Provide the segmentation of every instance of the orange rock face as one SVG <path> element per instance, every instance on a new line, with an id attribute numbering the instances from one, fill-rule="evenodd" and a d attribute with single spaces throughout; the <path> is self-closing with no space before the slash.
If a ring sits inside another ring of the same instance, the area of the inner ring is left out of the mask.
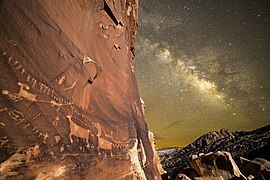
<path id="1" fill-rule="evenodd" d="M 148 135 L 148 128 L 146 124 L 135 77 L 133 64 L 135 44 L 134 39 L 137 24 L 138 4 L 137 0 L 106 0 L 48 1 L 7 1 L 0 1 L 0 75 L 0 131 L 1 177 L 49 178 L 58 178 L 65 177 L 85 179 L 146 179 L 160 179 L 152 148 Z M 140 158 L 139 153 L 143 149 L 145 153 L 144 161 Z M 136 166 L 131 160 L 136 159 Z"/>

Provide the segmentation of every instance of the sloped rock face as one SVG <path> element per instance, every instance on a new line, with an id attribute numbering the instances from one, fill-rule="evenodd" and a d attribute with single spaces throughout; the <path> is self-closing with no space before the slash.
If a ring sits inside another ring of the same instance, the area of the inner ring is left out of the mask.
<path id="1" fill-rule="evenodd" d="M 230 152 L 233 158 L 236 162 L 238 164 L 240 157 L 244 157 L 250 159 L 263 158 L 269 161 L 270 157 L 269 155 L 270 149 L 270 125 L 261 128 L 253 131 L 242 131 L 230 132 L 227 130 L 222 130 L 208 133 L 202 136 L 189 145 L 183 148 L 178 148 L 172 149 L 168 151 L 163 151 L 159 153 L 161 161 L 162 166 L 167 172 L 167 176 L 164 177 L 174 179 L 180 172 L 189 176 L 193 176 L 194 172 L 189 163 L 189 159 L 190 159 L 192 155 L 198 155 L 202 153 L 206 154 L 211 152 L 224 151 Z"/>
<path id="2" fill-rule="evenodd" d="M 152 146 L 148 136 L 148 128 L 145 121 L 135 78 L 133 64 L 135 43 L 134 39 L 137 22 L 138 4 L 137 0 L 110 0 L 44 1 L 7 1 L 0 1 L 0 93 L 0 136 L 1 178 L 12 176 L 19 178 L 34 178 L 41 179 L 45 178 L 96 179 L 160 179 Z"/>
<path id="3" fill-rule="evenodd" d="M 197 172 L 199 177 L 220 177 L 224 179 L 225 179 L 239 178 L 246 179 L 242 174 L 239 169 L 232 157 L 230 153 L 226 152 L 221 152 L 219 151 L 215 153 L 201 154 L 203 155 L 193 157 L 191 161 L 190 162 L 191 167 Z"/>
<path id="4" fill-rule="evenodd" d="M 239 164 L 239 168 L 241 168 L 241 172 L 247 177 L 253 177 L 254 179 L 258 179 L 262 180 L 266 179 L 270 179 L 270 162 L 266 160 L 261 158 L 257 158 L 253 160 L 252 161 L 244 158 L 240 158 L 240 162 L 237 164 Z"/>

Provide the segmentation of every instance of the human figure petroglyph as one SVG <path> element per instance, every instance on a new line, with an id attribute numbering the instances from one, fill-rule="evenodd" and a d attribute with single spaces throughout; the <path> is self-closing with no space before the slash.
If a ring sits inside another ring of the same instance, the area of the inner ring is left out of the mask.
<path id="1" fill-rule="evenodd" d="M 89 141 L 90 135 L 93 136 L 92 132 L 90 130 L 86 129 L 83 128 L 78 125 L 72 121 L 72 117 L 73 117 L 71 113 L 69 112 L 67 116 L 66 116 L 70 124 L 70 132 L 69 137 L 72 144 L 73 142 L 72 135 L 73 135 L 77 137 L 85 139 L 87 144 L 87 148 L 90 148 L 90 144 Z"/>
<path id="2" fill-rule="evenodd" d="M 60 142 L 61 138 L 61 137 L 57 135 L 58 136 L 54 136 L 55 142 L 58 143 Z"/>
<path id="3" fill-rule="evenodd" d="M 21 75 L 22 75 L 26 72 L 24 68 L 22 68 L 21 71 Z"/>
<path id="4" fill-rule="evenodd" d="M 57 116 L 56 116 L 53 121 L 53 126 L 57 127 L 59 121 L 59 117 Z"/>
<path id="5" fill-rule="evenodd" d="M 63 74 L 57 81 L 58 85 L 61 86 L 65 80 L 66 78 L 65 74 L 64 76 Z"/>

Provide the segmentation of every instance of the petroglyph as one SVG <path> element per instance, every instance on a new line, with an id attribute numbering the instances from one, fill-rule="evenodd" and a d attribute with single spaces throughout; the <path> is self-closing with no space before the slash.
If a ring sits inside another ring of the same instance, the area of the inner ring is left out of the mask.
<path id="1" fill-rule="evenodd" d="M 49 137 L 49 134 L 47 133 L 46 132 L 43 138 L 43 142 L 47 143 L 46 142 L 46 141 Z"/>
<path id="2" fill-rule="evenodd" d="M 60 152 L 63 152 L 64 150 L 64 144 L 63 144 L 60 149 Z"/>
<path id="3" fill-rule="evenodd" d="M 27 124 L 27 125 L 22 128 L 24 129 L 28 127 L 30 127 L 30 123 Z"/>
<path id="4" fill-rule="evenodd" d="M 57 127 L 59 121 L 59 117 L 56 116 L 53 121 L 53 126 Z"/>
<path id="5" fill-rule="evenodd" d="M 43 114 L 39 113 L 35 116 L 34 116 L 32 120 L 36 120 L 38 118 Z"/>
<path id="6" fill-rule="evenodd" d="M 66 76 L 64 75 L 60 77 L 57 81 L 58 85 L 61 86 L 65 80 L 66 78 Z"/>
<path id="7" fill-rule="evenodd" d="M 21 75 L 22 75 L 26 72 L 24 68 L 22 68 L 21 71 Z"/>
<path id="8" fill-rule="evenodd" d="M 55 107 L 56 105 L 57 109 L 58 112 L 63 104 L 57 102 L 53 100 L 50 101 L 50 102 L 53 108 L 54 107 Z"/>
<path id="9" fill-rule="evenodd" d="M 58 143 L 60 142 L 61 138 L 60 136 L 54 136 L 55 142 Z"/>
<path id="10" fill-rule="evenodd" d="M 111 153 L 112 148 L 112 143 L 109 141 L 103 138 L 99 137 L 98 138 L 98 147 L 99 149 L 110 150 L 111 154 L 112 152 Z"/>
<path id="11" fill-rule="evenodd" d="M 110 150 L 110 153 L 112 153 L 112 149 L 113 143 L 105 139 L 100 137 L 103 133 L 103 128 L 99 123 L 95 122 L 94 125 L 95 128 L 96 126 L 97 132 L 98 147 L 99 149 Z"/>
<path id="12" fill-rule="evenodd" d="M 89 139 L 91 134 L 91 136 L 93 136 L 92 132 L 90 130 L 86 129 L 83 128 L 73 122 L 72 119 L 73 116 L 72 116 L 69 112 L 67 116 L 66 116 L 70 124 L 70 132 L 69 137 L 72 144 L 73 142 L 72 135 L 73 135 L 77 137 L 85 139 L 87 144 L 87 147 L 90 148 Z"/>
<path id="13" fill-rule="evenodd" d="M 16 102 L 23 100 L 23 98 L 32 102 L 35 101 L 36 101 L 36 97 L 37 97 L 36 95 L 26 91 L 27 90 L 31 89 L 30 88 L 28 85 L 18 82 L 19 87 L 20 85 L 19 93 L 12 93 L 7 90 L 3 90 L 2 93 L 3 94 L 9 96 L 9 99 L 14 100 Z"/>
<path id="14" fill-rule="evenodd" d="M 8 137 L 6 136 L 4 137 L 0 137 L 0 147 L 8 143 L 9 141 Z"/>
<path id="15" fill-rule="evenodd" d="M 14 46 L 15 48 L 17 45 L 17 43 L 12 39 L 8 41 L 10 45 Z"/>
<path id="16" fill-rule="evenodd" d="M 34 94 L 28 92 L 25 90 L 29 90 L 31 88 L 26 84 L 25 84 L 18 82 L 18 84 L 20 87 L 20 89 L 18 95 L 20 95 L 22 97 L 31 101 L 35 101 L 37 96 Z"/>
<path id="17" fill-rule="evenodd" d="M 23 114 L 23 113 L 17 110 L 10 110 L 8 114 L 11 118 L 17 122 L 17 124 L 24 123 L 22 122 L 26 123 L 27 123 L 27 122 L 24 115 Z"/>
<path id="18" fill-rule="evenodd" d="M 74 88 L 78 80 L 79 79 L 76 79 L 73 84 L 69 87 L 64 89 L 65 90 L 69 90 Z"/>
<path id="19" fill-rule="evenodd" d="M 4 90 L 3 89 L 2 94 L 3 94 L 8 96 L 9 98 L 10 99 L 16 102 L 23 100 L 23 99 L 20 95 L 13 93 L 8 92 L 10 91 Z"/>
<path id="20" fill-rule="evenodd" d="M 6 107 L 2 109 L 0 109 L 0 112 L 7 111 L 9 109 Z"/>

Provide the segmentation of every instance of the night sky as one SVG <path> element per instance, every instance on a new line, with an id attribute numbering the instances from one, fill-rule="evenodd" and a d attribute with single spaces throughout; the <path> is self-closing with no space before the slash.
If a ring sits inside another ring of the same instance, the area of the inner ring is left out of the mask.
<path id="1" fill-rule="evenodd" d="M 157 135 L 157 147 L 184 146 L 190 143 L 201 135 L 210 131 L 226 128 L 232 131 L 237 130 L 250 130 L 270 124 L 270 1 L 263 0 L 162 0 L 139 0 L 139 28 L 137 33 L 136 66 L 136 72 L 140 93 L 146 105 L 146 118 L 150 129 Z"/>

